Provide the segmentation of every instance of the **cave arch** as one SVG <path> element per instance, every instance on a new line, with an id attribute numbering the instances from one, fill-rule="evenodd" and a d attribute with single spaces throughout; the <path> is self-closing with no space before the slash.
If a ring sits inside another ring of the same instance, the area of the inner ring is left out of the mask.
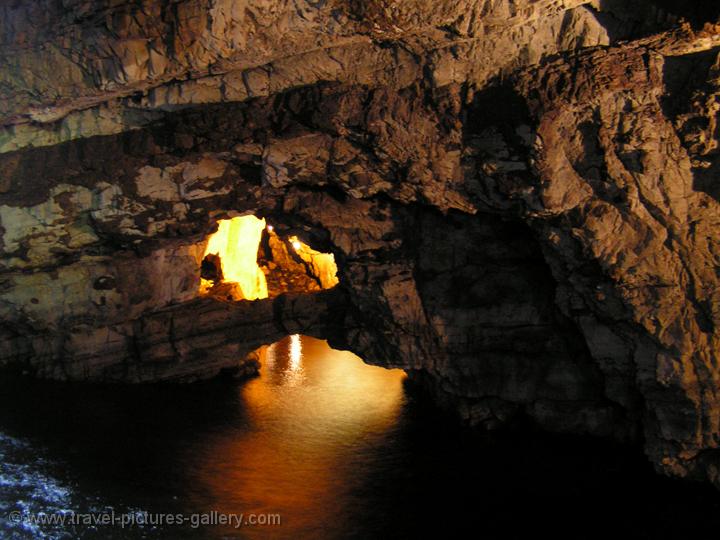
<path id="1" fill-rule="evenodd" d="M 147 39 L 120 39 L 129 28 L 106 29 L 103 17 L 78 17 L 61 34 L 65 40 L 89 25 L 110 55 L 108 64 L 95 58 L 97 42 L 76 52 L 87 71 L 57 70 L 75 76 L 48 90 L 45 66 L 54 64 L 54 48 L 42 49 L 39 43 L 56 35 L 48 28 L 29 41 L 34 20 L 21 1 L 4 14 L 18 18 L 15 53 L 32 76 L 10 74 L 8 107 L 0 157 L 0 207 L 3 250 L 0 363 L 53 379 L 139 382 L 206 378 L 237 361 L 256 334 L 292 333 L 306 327 L 330 328 L 367 362 L 400 367 L 423 377 L 472 424 L 499 425 L 522 409 L 547 429 L 619 435 L 642 425 L 650 458 L 669 473 L 687 476 L 704 467 L 698 458 L 719 446 L 718 342 L 717 201 L 698 192 L 717 169 L 714 156 L 693 143 L 699 137 L 717 139 L 717 130 L 688 130 L 684 136 L 658 101 L 668 90 L 661 71 L 685 55 L 717 51 L 717 30 L 679 26 L 641 41 L 622 41 L 582 6 L 561 10 L 553 3 L 536 2 L 487 34 L 475 31 L 485 16 L 464 17 L 452 5 L 445 26 L 423 25 L 443 10 L 400 10 L 414 26 L 353 27 L 348 31 L 364 38 L 341 44 L 329 35 L 328 48 L 318 48 L 310 24 L 335 18 L 322 1 L 295 37 L 312 47 L 287 60 L 287 44 L 270 38 L 266 65 L 245 69 L 248 58 L 218 58 L 214 49 L 191 49 L 187 25 L 171 25 L 172 37 L 144 50 Z M 302 240 L 337 257 L 342 286 L 312 295 L 285 295 L 251 304 L 197 297 L 205 239 L 217 221 L 235 213 L 274 217 L 318 238 Z M 684 111 L 690 128 L 715 114 L 713 87 L 697 87 L 697 110 Z M 191 69 L 165 47 L 169 43 L 206 56 Z M 493 108 L 508 86 L 517 114 L 496 114 Z M 258 31 L 269 39 L 276 26 L 227 25 L 228 32 Z M 149 16 L 137 23 L 153 35 L 168 23 Z M 506 20 L 505 2 L 494 2 L 486 16 Z M 509 253 L 501 238 L 521 238 L 523 246 Z M 650 29 L 633 29 L 627 37 L 665 27 L 649 19 Z M 622 28 L 625 3 L 612 3 Z M 438 39 L 414 40 L 428 30 Z M 488 279 L 469 279 L 477 271 Z"/>

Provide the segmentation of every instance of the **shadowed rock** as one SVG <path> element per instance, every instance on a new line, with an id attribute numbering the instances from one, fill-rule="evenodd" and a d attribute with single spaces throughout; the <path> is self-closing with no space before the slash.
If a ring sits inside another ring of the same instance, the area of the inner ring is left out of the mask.
<path id="1" fill-rule="evenodd" d="M 232 2 L 187 1 L 178 3 L 73 3 L 62 16 L 56 2 L 13 3 L 0 8 L 4 34 L 1 52 L 0 221 L 3 230 L 0 257 L 0 363 L 52 378 L 140 381 L 208 377 L 226 368 L 241 369 L 246 353 L 287 333 L 301 332 L 329 338 L 375 364 L 405 369 L 469 423 L 493 427 L 524 417 L 547 429 L 644 441 L 649 459 L 666 474 L 718 481 L 717 449 L 720 445 L 718 234 L 718 58 L 720 34 L 714 12 L 677 10 L 667 2 L 560 2 L 252 2 L 243 10 Z M 247 212 L 269 219 L 282 232 L 336 257 L 340 284 L 332 291 L 253 302 L 228 303 L 197 299 L 205 242 L 218 220 Z"/>

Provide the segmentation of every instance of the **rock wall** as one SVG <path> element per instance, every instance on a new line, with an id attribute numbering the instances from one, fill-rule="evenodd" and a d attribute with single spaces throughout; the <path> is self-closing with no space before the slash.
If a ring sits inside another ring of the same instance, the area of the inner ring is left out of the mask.
<path id="1" fill-rule="evenodd" d="M 2 6 L 0 178 L 0 364 L 47 377 L 138 381 L 203 377 L 238 366 L 245 353 L 288 332 L 316 333 L 378 365 L 404 368 L 470 423 L 494 427 L 523 417 L 547 429 L 643 440 L 649 458 L 665 474 L 720 481 L 718 234 L 718 87 L 720 32 L 715 12 L 675 8 L 670 2 L 548 1 L 394 2 L 390 1 L 100 2 L 43 0 Z M 236 304 L 197 300 L 201 253 L 218 219 L 251 212 L 270 220 L 282 235 L 294 234 L 313 248 L 335 255 L 341 285 L 318 295 Z"/>

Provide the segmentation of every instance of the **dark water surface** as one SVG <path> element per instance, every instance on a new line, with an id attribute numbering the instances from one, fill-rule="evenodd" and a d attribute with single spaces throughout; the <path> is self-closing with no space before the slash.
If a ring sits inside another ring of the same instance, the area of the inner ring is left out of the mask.
<path id="1" fill-rule="evenodd" d="M 711 488 L 657 477 L 639 451 L 587 438 L 511 433 L 483 435 L 461 430 L 406 388 L 403 373 L 367 366 L 350 353 L 334 351 L 321 341 L 293 335 L 270 348 L 260 377 L 244 383 L 221 381 L 185 386 L 107 387 L 6 381 L 0 386 L 0 538 L 290 538 L 534 538 L 538 536 L 585 538 L 697 538 L 704 532 L 720 532 L 720 494 Z M 83 526 L 13 523 L 10 513 L 64 515 L 72 512 L 156 520 L 159 513 L 184 514 L 185 525 Z M 262 521 L 280 520 L 280 525 L 196 525 L 188 521 L 213 512 L 240 515 Z"/>

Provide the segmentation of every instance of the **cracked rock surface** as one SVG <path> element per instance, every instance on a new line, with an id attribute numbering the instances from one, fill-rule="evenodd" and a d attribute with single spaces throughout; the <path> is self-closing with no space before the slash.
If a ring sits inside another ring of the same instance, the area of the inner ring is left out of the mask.
<path id="1" fill-rule="evenodd" d="M 720 482 L 720 157 L 720 28 L 717 13 L 672 3 L 564 0 L 374 1 L 327 0 L 88 2 L 84 0 L 4 2 L 0 13 L 0 364 L 44 377 L 85 380 L 190 380 L 250 366 L 242 360 L 249 351 L 291 332 L 311 333 L 357 353 L 369 363 L 405 369 L 468 423 L 492 428 L 525 417 L 545 429 L 643 441 L 649 459 L 665 474 Z M 231 304 L 197 297 L 205 241 L 220 219 L 246 213 L 265 217 L 281 232 L 336 257 L 341 285 L 321 293 Z"/>

